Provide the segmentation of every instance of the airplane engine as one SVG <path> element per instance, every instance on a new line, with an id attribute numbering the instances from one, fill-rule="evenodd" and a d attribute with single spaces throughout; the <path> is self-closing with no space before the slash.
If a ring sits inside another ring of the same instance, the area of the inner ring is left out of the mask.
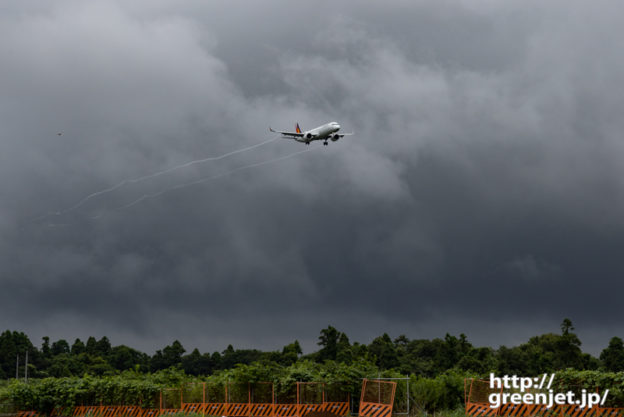
<path id="1" fill-rule="evenodd" d="M 304 136 L 308 139 L 311 139 L 312 138 L 312 134 L 310 133 L 308 133 Z"/>
<path id="2" fill-rule="evenodd" d="M 331 139 L 331 140 L 335 142 L 336 141 L 340 139 L 340 135 L 336 134 L 332 136 Z"/>

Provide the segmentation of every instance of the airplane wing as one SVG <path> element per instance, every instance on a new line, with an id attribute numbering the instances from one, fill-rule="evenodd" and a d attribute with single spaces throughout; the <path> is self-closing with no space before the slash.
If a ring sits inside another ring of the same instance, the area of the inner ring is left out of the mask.
<path id="1" fill-rule="evenodd" d="M 350 132 L 348 133 L 338 133 L 339 137 L 341 138 L 345 136 L 354 135 L 354 132 Z"/>
<path id="2" fill-rule="evenodd" d="M 299 132 L 295 132 L 277 131 L 275 130 L 270 127 L 269 126 L 269 130 L 274 133 L 279 133 L 285 136 L 288 136 L 293 138 L 298 137 L 303 137 L 303 133 Z"/>

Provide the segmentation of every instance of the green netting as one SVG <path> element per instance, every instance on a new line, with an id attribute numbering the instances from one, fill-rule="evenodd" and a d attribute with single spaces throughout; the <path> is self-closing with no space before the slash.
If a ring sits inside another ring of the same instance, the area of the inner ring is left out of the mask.
<path id="1" fill-rule="evenodd" d="M 169 388 L 167 389 L 163 389 L 161 392 L 162 403 L 161 406 L 164 409 L 181 409 L 181 389 L 175 388 Z"/>
<path id="2" fill-rule="evenodd" d="M 204 392 L 204 383 L 189 383 L 184 386 L 182 392 L 182 399 L 184 403 L 199 403 L 203 402 Z"/>
<path id="3" fill-rule="evenodd" d="M 4 403 L 0 403 L 0 414 L 7 414 L 7 415 L 16 413 L 17 412 L 17 408 L 13 403 L 7 402 L 2 402 Z"/>
<path id="4" fill-rule="evenodd" d="M 480 380 L 472 379 L 468 388 L 468 402 L 473 403 L 489 403 L 489 397 L 491 393 L 500 393 L 502 389 L 498 388 L 490 389 L 490 382 L 485 380 Z"/>
<path id="5" fill-rule="evenodd" d="M 383 404 L 392 405 L 394 400 L 393 395 L 395 383 L 383 381 L 375 380 L 366 380 L 364 383 L 363 401 L 365 402 L 378 403 Z"/>
<path id="6" fill-rule="evenodd" d="M 213 383 L 205 383 L 205 401 L 208 403 L 226 403 L 226 390 L 225 384 Z"/>
<path id="7" fill-rule="evenodd" d="M 407 380 L 398 380 L 396 385 L 394 402 L 393 407 L 393 414 L 406 414 L 408 411 L 408 389 Z"/>
<path id="8" fill-rule="evenodd" d="M 76 403 L 77 405 L 86 406 L 99 405 L 99 401 L 97 401 L 96 396 L 94 392 L 82 392 L 76 396 Z"/>
<path id="9" fill-rule="evenodd" d="M 228 403 L 249 403 L 249 383 L 235 383 L 231 382 L 233 383 L 228 383 L 228 387 L 227 391 L 228 397 Z"/>
<path id="10" fill-rule="evenodd" d="M 338 384 L 326 384 L 324 388 L 325 392 L 325 402 L 348 402 L 350 397 L 348 392 L 345 391 L 345 387 Z"/>
<path id="11" fill-rule="evenodd" d="M 268 404 L 273 403 L 273 383 L 260 383 L 250 384 L 250 397 L 252 403 L 266 403 Z"/>
<path id="12" fill-rule="evenodd" d="M 294 384 L 287 386 L 283 386 L 278 390 L 276 389 L 275 395 L 276 399 L 276 403 L 281 404 L 296 404 L 297 400 L 297 386 Z"/>
<path id="13" fill-rule="evenodd" d="M 323 401 L 323 383 L 303 383 L 299 385 L 299 396 L 300 404 L 321 404 Z"/>
<path id="14" fill-rule="evenodd" d="M 138 396 L 140 397 L 139 404 L 136 404 L 143 407 L 144 408 L 149 408 L 154 409 L 159 408 L 159 392 L 158 394 L 157 392 L 150 395 L 148 394 Z"/>

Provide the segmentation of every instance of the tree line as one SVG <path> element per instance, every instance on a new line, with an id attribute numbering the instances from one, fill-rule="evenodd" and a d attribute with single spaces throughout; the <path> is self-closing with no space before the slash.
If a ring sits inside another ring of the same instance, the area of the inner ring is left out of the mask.
<path id="1" fill-rule="evenodd" d="M 304 355 L 297 340 L 276 351 L 263 351 L 256 349 L 236 349 L 231 345 L 221 352 L 201 352 L 197 349 L 188 352 L 178 340 L 150 355 L 124 345 L 113 346 L 106 336 L 100 338 L 90 337 L 85 341 L 76 338 L 72 344 L 62 339 L 51 342 L 50 337 L 43 337 L 40 347 L 35 346 L 24 332 L 6 330 L 0 336 L 0 379 L 8 379 L 16 376 L 16 358 L 20 358 L 18 373 L 21 378 L 25 372 L 25 355 L 28 351 L 28 376 L 34 378 L 82 376 L 87 374 L 96 376 L 113 375 L 129 370 L 141 373 L 151 373 L 171 368 L 179 369 L 192 376 L 211 375 L 219 371 L 231 369 L 240 364 L 248 365 L 257 362 L 279 366 L 290 366 L 300 361 L 320 363 L 331 361 L 348 365 L 364 362 L 374 364 L 380 371 L 393 370 L 405 375 L 434 377 L 450 370 L 477 375 L 486 375 L 490 372 L 501 374 L 536 375 L 571 368 L 578 370 L 624 371 L 624 343 L 620 337 L 613 337 L 598 357 L 582 351 L 580 341 L 570 320 L 565 318 L 561 325 L 561 334 L 548 333 L 532 337 L 525 343 L 511 347 L 475 347 L 463 333 L 458 336 L 447 334 L 444 338 L 424 339 L 411 339 L 403 334 L 393 339 L 387 334 L 381 335 L 368 344 L 352 343 L 346 334 L 331 326 L 320 331 L 317 351 Z"/>

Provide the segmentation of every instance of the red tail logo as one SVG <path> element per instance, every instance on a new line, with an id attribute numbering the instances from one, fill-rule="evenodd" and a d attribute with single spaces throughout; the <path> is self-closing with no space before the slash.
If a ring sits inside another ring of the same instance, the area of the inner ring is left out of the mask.
<path id="1" fill-rule="evenodd" d="M 296 123 L 296 131 L 297 133 L 301 133 L 301 130 L 298 123 Z"/>

